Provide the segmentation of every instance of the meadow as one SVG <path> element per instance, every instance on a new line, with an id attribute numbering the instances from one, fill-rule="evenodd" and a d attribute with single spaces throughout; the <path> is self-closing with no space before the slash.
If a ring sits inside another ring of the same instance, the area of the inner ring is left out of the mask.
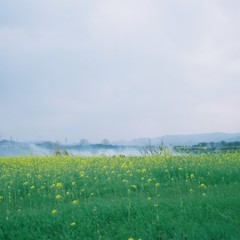
<path id="1" fill-rule="evenodd" d="M 0 239 L 8 240 L 47 239 L 111 240 L 134 240 L 207 239 L 215 240 L 240 239 L 240 153 L 228 153 L 173 156 L 169 153 L 162 156 L 158 155 L 143 157 L 106 156 L 90 157 L 64 156 L 26 157 L 0 157 Z"/>

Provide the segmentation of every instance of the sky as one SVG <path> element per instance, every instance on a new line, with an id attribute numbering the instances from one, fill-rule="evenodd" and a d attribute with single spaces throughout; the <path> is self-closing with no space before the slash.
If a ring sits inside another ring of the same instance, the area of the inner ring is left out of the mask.
<path id="1" fill-rule="evenodd" d="M 5 139 L 30 140 L 39 140 L 64 141 L 65 137 L 70 142 L 77 142 L 84 138 L 92 142 L 98 142 L 105 138 L 111 141 L 133 139 L 143 137 L 153 138 L 165 135 L 217 132 L 225 132 L 229 133 L 240 132 L 240 73 L 240 0 L 171 0 L 80 0 L 43 0 L 39 1 L 25 0 L 0 0 L 0 137 Z"/>

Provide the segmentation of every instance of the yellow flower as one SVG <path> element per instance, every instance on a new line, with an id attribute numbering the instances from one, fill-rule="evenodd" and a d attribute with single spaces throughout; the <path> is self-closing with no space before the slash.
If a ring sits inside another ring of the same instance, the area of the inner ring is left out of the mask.
<path id="1" fill-rule="evenodd" d="M 59 194 L 54 197 L 58 200 L 62 198 L 61 195 L 59 195 Z"/>
<path id="2" fill-rule="evenodd" d="M 76 222 L 72 222 L 71 221 L 70 226 L 75 226 L 76 224 Z"/>
<path id="3" fill-rule="evenodd" d="M 33 190 L 34 188 L 35 190 L 35 186 L 33 185 L 29 188 Z"/>
<path id="4" fill-rule="evenodd" d="M 136 189 L 138 187 L 135 185 L 131 185 L 131 188 Z"/>
<path id="5" fill-rule="evenodd" d="M 129 240 L 133 240 L 135 239 L 131 237 L 129 238 L 127 239 Z"/>
<path id="6" fill-rule="evenodd" d="M 77 183 L 73 181 L 72 184 L 72 186 L 75 186 L 76 184 Z"/>
<path id="7" fill-rule="evenodd" d="M 60 189 L 61 188 L 63 187 L 63 184 L 59 182 L 59 183 L 56 184 L 56 187 Z"/>
<path id="8" fill-rule="evenodd" d="M 192 179 L 196 176 L 193 174 L 194 173 L 190 174 L 190 178 Z"/>
<path id="9" fill-rule="evenodd" d="M 78 205 L 79 204 L 78 200 L 74 200 L 72 201 L 74 205 Z"/>
<path id="10" fill-rule="evenodd" d="M 156 183 L 155 186 L 156 187 L 160 187 L 160 183 Z"/>
<path id="11" fill-rule="evenodd" d="M 206 188 L 206 186 L 203 182 L 201 185 L 200 183 L 200 188 L 204 188 L 202 189 Z"/>
<path id="12" fill-rule="evenodd" d="M 80 172 L 80 178 L 84 177 L 85 173 L 84 172 Z"/>
<path id="13" fill-rule="evenodd" d="M 51 211 L 52 214 L 56 214 L 58 211 L 54 209 L 54 210 Z"/>
<path id="14" fill-rule="evenodd" d="M 191 189 L 189 189 L 190 192 L 194 192 L 193 191 L 192 187 Z"/>
<path id="15" fill-rule="evenodd" d="M 147 181 L 148 183 L 152 182 L 152 179 L 150 177 Z"/>
<path id="16" fill-rule="evenodd" d="M 147 199 L 148 201 L 151 200 L 151 197 L 148 197 Z"/>

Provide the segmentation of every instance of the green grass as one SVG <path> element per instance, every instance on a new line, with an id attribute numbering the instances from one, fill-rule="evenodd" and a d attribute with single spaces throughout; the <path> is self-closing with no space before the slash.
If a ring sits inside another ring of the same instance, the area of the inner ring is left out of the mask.
<path id="1" fill-rule="evenodd" d="M 240 153 L 227 153 L 215 155 L 157 156 L 145 157 L 75 157 L 71 156 L 61 157 L 34 157 L 0 158 L 0 239 L 26 240 L 31 239 L 103 239 L 127 240 L 132 238 L 145 240 L 186 239 L 213 239 L 218 240 L 239 239 L 240 233 Z"/>

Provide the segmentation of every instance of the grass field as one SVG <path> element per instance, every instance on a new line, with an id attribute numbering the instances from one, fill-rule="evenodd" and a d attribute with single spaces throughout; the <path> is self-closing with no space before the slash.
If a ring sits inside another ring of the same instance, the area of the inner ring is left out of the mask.
<path id="1" fill-rule="evenodd" d="M 143 240 L 188 239 L 212 239 L 217 240 L 240 239 L 240 153 L 227 153 L 215 155 L 157 156 L 145 157 L 125 157 L 121 156 L 113 157 L 78 157 L 68 156 L 0 158 L 0 239 L 22 240 L 33 239 L 86 239 Z"/>

